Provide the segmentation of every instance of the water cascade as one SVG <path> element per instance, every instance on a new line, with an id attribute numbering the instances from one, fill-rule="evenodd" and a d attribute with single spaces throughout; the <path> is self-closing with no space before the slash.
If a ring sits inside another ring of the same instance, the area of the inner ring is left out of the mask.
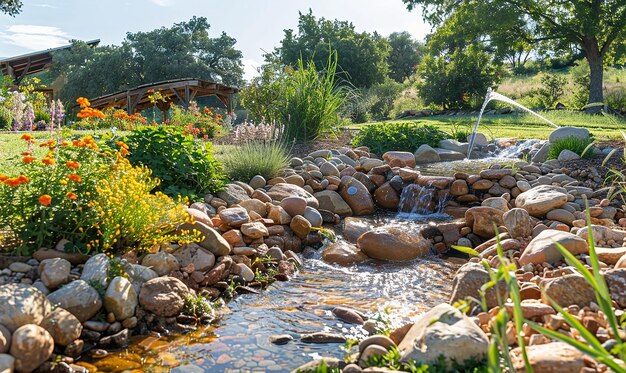
<path id="1" fill-rule="evenodd" d="M 480 111 L 475 125 L 473 129 L 472 136 L 470 140 L 468 150 L 467 156 L 468 160 L 471 156 L 471 152 L 475 141 L 475 138 L 480 121 L 488 103 L 493 100 L 503 101 L 521 109 L 531 114 L 536 116 L 556 128 L 560 127 L 543 116 L 509 98 L 494 91 L 490 88 L 488 88 L 486 96 Z"/>
<path id="2" fill-rule="evenodd" d="M 423 215 L 442 214 L 446 204 L 448 195 L 448 190 L 443 190 L 430 186 L 423 186 L 416 184 L 411 184 L 402 189 L 399 206 L 399 213 L 401 216 L 405 215 L 410 218 L 413 215 Z"/>

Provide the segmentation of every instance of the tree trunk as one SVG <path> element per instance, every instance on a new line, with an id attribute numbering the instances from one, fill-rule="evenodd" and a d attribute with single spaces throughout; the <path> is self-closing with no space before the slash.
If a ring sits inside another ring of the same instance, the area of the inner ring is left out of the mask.
<path id="1" fill-rule="evenodd" d="M 595 106 L 595 104 L 604 103 L 603 92 L 603 57 L 599 50 L 597 43 L 586 43 L 585 49 L 585 53 L 590 69 L 590 75 L 589 98 L 588 104 L 591 105 L 585 110 L 589 113 L 599 113 L 602 109 L 602 105 Z"/>

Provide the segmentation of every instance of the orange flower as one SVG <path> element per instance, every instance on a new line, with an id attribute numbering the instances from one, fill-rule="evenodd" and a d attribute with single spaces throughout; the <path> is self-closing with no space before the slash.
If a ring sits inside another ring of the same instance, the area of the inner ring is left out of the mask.
<path id="1" fill-rule="evenodd" d="M 22 152 L 21 155 L 23 156 L 27 156 L 32 155 L 32 152 L 30 151 L 24 151 L 26 152 Z"/>
<path id="2" fill-rule="evenodd" d="M 67 177 L 69 179 L 76 182 L 81 182 L 82 178 L 79 175 L 75 174 L 68 174 Z"/>
<path id="3" fill-rule="evenodd" d="M 22 139 L 29 142 L 32 140 L 32 136 L 29 134 L 25 134 L 21 136 L 20 139 Z"/>
<path id="4" fill-rule="evenodd" d="M 29 178 L 23 175 L 21 175 L 16 179 L 18 180 L 20 184 L 24 184 L 29 182 Z"/>
<path id="5" fill-rule="evenodd" d="M 71 169 L 76 169 L 80 166 L 78 162 L 74 161 L 67 161 L 65 166 Z"/>
<path id="6" fill-rule="evenodd" d="M 154 89 L 150 89 L 146 92 L 149 94 L 155 93 L 155 90 Z"/>
<path id="7" fill-rule="evenodd" d="M 76 101 L 80 106 L 80 107 L 84 109 L 85 108 L 89 107 L 91 105 L 88 99 L 84 97 L 79 97 Z"/>
<path id="8" fill-rule="evenodd" d="M 46 157 L 42 159 L 42 162 L 47 165 L 52 165 L 56 163 L 53 158 L 48 157 Z"/>
<path id="9" fill-rule="evenodd" d="M 50 205 L 51 201 L 52 201 L 52 197 L 50 195 L 44 194 L 39 198 L 39 202 L 44 206 L 46 206 Z"/>
<path id="10" fill-rule="evenodd" d="M 67 198 L 71 200 L 75 200 L 79 197 L 74 193 L 72 192 L 68 192 L 66 195 Z"/>
<path id="11" fill-rule="evenodd" d="M 22 184 L 29 182 L 29 178 L 23 175 L 13 178 L 9 178 L 2 174 L 3 178 L 0 178 L 0 181 L 2 181 L 7 185 L 11 186 L 12 187 L 16 187 Z"/>
<path id="12" fill-rule="evenodd" d="M 130 154 L 128 150 L 125 148 L 121 148 L 120 150 L 121 154 L 126 156 Z"/>
<path id="13" fill-rule="evenodd" d="M 7 175 L 0 174 L 0 182 L 3 182 L 9 178 Z"/>
<path id="14" fill-rule="evenodd" d="M 23 162 L 26 163 L 30 163 L 36 159 L 37 158 L 28 155 L 23 157 Z"/>
<path id="15" fill-rule="evenodd" d="M 128 150 L 129 148 L 127 144 L 126 144 L 122 141 L 117 141 L 116 144 L 117 145 L 121 148 L 126 149 Z"/>

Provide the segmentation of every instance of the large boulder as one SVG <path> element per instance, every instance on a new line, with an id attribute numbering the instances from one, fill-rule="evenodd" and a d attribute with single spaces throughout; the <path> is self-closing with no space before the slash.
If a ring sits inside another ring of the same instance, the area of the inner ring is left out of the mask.
<path id="1" fill-rule="evenodd" d="M 113 279 L 107 289 L 104 298 L 104 306 L 107 312 L 112 313 L 117 321 L 122 321 L 131 317 L 134 315 L 136 306 L 138 305 L 138 297 L 130 281 L 123 277 L 118 276 Z"/>
<path id="2" fill-rule="evenodd" d="M 515 201 L 516 207 L 523 208 L 532 216 L 540 218 L 544 216 L 549 211 L 560 207 L 567 203 L 568 199 L 565 189 L 549 185 L 540 185 L 518 195 Z"/>
<path id="3" fill-rule="evenodd" d="M 388 209 L 397 210 L 400 200 L 400 196 L 396 190 L 387 182 L 380 187 L 376 189 L 374 195 L 376 204 L 380 207 Z"/>
<path id="4" fill-rule="evenodd" d="M 283 183 L 278 183 L 271 187 L 267 194 L 274 200 L 281 201 L 288 197 L 302 197 L 307 201 L 307 205 L 315 209 L 319 208 L 319 204 L 316 198 L 304 189 L 298 186 L 291 184 Z"/>
<path id="5" fill-rule="evenodd" d="M 593 302 L 597 302 L 596 294 L 593 288 L 582 275 L 576 274 L 569 274 L 567 275 L 545 280 L 541 282 L 543 289 L 542 298 L 545 303 L 549 304 L 550 299 L 563 307 L 573 305 L 577 305 L 581 307 L 589 306 Z"/>
<path id="6" fill-rule="evenodd" d="M 343 176 L 339 186 L 339 192 L 344 201 L 350 206 L 353 214 L 357 216 L 362 215 L 367 215 L 372 214 L 375 210 L 375 205 L 372 196 L 366 187 L 359 181 L 353 177 L 349 176 Z"/>
<path id="7" fill-rule="evenodd" d="M 178 231 L 191 233 L 195 231 L 201 235 L 202 241 L 198 242 L 198 245 L 208 250 L 216 256 L 220 256 L 229 255 L 231 248 L 228 242 L 214 229 L 204 224 L 197 222 L 192 223 L 184 223 L 178 227 Z"/>
<path id="8" fill-rule="evenodd" d="M 532 235 L 533 227 L 533 223 L 529 214 L 525 209 L 519 208 L 514 208 L 504 213 L 503 218 L 504 225 L 505 225 L 509 234 L 513 238 L 522 238 L 527 237 Z"/>
<path id="9" fill-rule="evenodd" d="M 449 367 L 455 362 L 460 364 L 473 359 L 481 360 L 487 357 L 489 346 L 489 340 L 483 331 L 472 321 L 457 309 L 448 304 L 443 303 L 433 308 L 422 316 L 410 329 L 398 347 L 401 357 L 401 361 L 406 362 L 411 360 L 424 364 L 429 364 L 438 360 L 443 355 Z"/>
<path id="10" fill-rule="evenodd" d="M 108 271 L 110 267 L 110 259 L 105 253 L 100 253 L 89 258 L 85 264 L 83 271 L 81 275 L 81 279 L 87 283 L 97 283 L 104 287 L 108 286 Z"/>
<path id="11" fill-rule="evenodd" d="M 51 303 L 65 309 L 71 313 L 82 322 L 89 320 L 98 313 L 103 303 L 98 291 L 83 280 L 76 280 L 49 294 L 48 299 Z"/>
<path id="12" fill-rule="evenodd" d="M 390 167 L 410 167 L 412 168 L 416 166 L 416 162 L 414 154 L 408 152 L 394 151 L 389 151 L 383 154 L 383 159 L 388 163 Z"/>
<path id="13" fill-rule="evenodd" d="M 319 209 L 326 210 L 341 216 L 347 216 L 352 215 L 352 211 L 350 207 L 337 192 L 329 190 L 325 190 L 314 194 L 314 196 L 319 202 Z"/>
<path id="14" fill-rule="evenodd" d="M 344 241 L 339 241 L 329 245 L 328 247 L 323 250 L 322 255 L 323 260 L 329 263 L 333 263 L 341 265 L 350 265 L 368 259 L 368 256 L 364 254 L 361 250 L 354 245 Z"/>
<path id="15" fill-rule="evenodd" d="M 549 142 L 553 143 L 558 140 L 569 137 L 574 137 L 581 140 L 584 140 L 590 137 L 590 134 L 588 130 L 584 128 L 565 126 L 567 127 L 560 127 L 552 132 L 549 137 Z"/>
<path id="16" fill-rule="evenodd" d="M 52 307 L 46 296 L 37 289 L 29 285 L 21 284 L 7 284 L 0 287 L 0 324 L 4 325 L 9 331 L 13 332 L 18 328 L 27 324 L 39 324 L 43 320 L 45 316 L 51 312 Z"/>
<path id="17" fill-rule="evenodd" d="M 369 257 L 382 260 L 401 261 L 413 260 L 428 254 L 431 247 L 431 242 L 423 237 L 421 234 L 410 234 L 404 229 L 393 227 L 384 227 L 367 232 L 360 236 L 357 241 L 358 248 Z"/>
<path id="18" fill-rule="evenodd" d="M 65 259 L 59 258 L 52 258 L 50 259 L 46 259 L 40 262 L 39 267 L 40 279 L 48 289 L 54 289 L 68 280 L 71 268 L 71 263 Z"/>
<path id="19" fill-rule="evenodd" d="M 144 284 L 139 295 L 139 302 L 144 309 L 158 316 L 170 317 L 179 315 L 183 308 L 185 295 L 189 294 L 189 290 L 183 282 L 173 277 L 159 277 L 148 281 Z"/>
<path id="20" fill-rule="evenodd" d="M 416 151 L 414 155 L 416 163 L 425 163 L 438 162 L 441 160 L 439 155 L 437 151 L 428 145 L 423 143 Z"/>
<path id="21" fill-rule="evenodd" d="M 57 308 L 49 314 L 46 317 L 40 325 L 42 327 L 48 331 L 56 343 L 62 346 L 66 346 L 80 337 L 83 327 L 80 321 L 72 314 L 62 308 Z"/>
<path id="22" fill-rule="evenodd" d="M 48 359 L 52 354 L 54 347 L 54 340 L 48 331 L 37 325 L 29 324 L 20 327 L 13 333 L 10 351 L 11 355 L 15 358 L 15 370 L 18 372 L 29 372 L 33 371 Z"/>
<path id="23" fill-rule="evenodd" d="M 546 262 L 554 265 L 561 261 L 563 258 L 557 248 L 556 243 L 560 244 L 571 253 L 576 255 L 590 252 L 587 241 L 571 233 L 552 229 L 546 229 L 537 235 L 528 245 L 524 250 L 519 260 L 520 265 L 532 264 L 540 264 Z"/>
<path id="24" fill-rule="evenodd" d="M 469 146 L 469 143 L 463 143 L 453 139 L 444 139 L 446 140 L 441 140 L 439 143 L 439 148 L 446 149 L 444 150 L 449 150 L 464 154 L 467 154 Z"/>
<path id="25" fill-rule="evenodd" d="M 504 212 L 501 210 L 486 206 L 481 206 L 477 207 L 472 207 L 465 212 L 465 219 L 467 226 L 472 228 L 474 234 L 484 238 L 493 238 L 496 234 L 496 227 L 503 225 L 503 216 Z"/>

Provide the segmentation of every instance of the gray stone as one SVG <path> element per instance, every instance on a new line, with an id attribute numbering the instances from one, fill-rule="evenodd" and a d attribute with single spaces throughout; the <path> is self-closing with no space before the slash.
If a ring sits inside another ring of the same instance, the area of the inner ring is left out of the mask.
<path id="1" fill-rule="evenodd" d="M 116 321 L 122 321 L 131 317 L 134 315 L 136 306 L 138 305 L 138 297 L 130 281 L 123 277 L 118 276 L 112 280 L 108 287 L 104 297 L 104 307 L 108 313 L 114 313 Z"/>
<path id="2" fill-rule="evenodd" d="M 142 287 L 145 282 L 157 277 L 158 277 L 157 273 L 151 269 L 147 267 L 141 265 L 135 264 L 125 264 L 123 268 L 129 279 L 130 280 L 135 291 L 138 294 Z"/>
<path id="3" fill-rule="evenodd" d="M 545 142 L 536 154 L 533 156 L 531 161 L 534 163 L 542 163 L 546 161 L 548 156 L 551 145 L 549 142 Z"/>
<path id="4" fill-rule="evenodd" d="M 467 143 L 462 143 L 456 140 L 452 139 L 444 139 L 446 140 L 441 140 L 439 143 L 439 147 L 443 149 L 449 150 L 464 154 L 467 154 L 469 146 L 469 144 Z"/>
<path id="5" fill-rule="evenodd" d="M 218 197 L 226 202 L 228 206 L 239 203 L 244 200 L 250 199 L 246 191 L 241 186 L 234 184 L 226 184 L 223 190 L 217 194 Z"/>
<path id="6" fill-rule="evenodd" d="M 150 268 L 156 272 L 159 276 L 163 276 L 168 274 L 179 269 L 180 265 L 175 257 L 171 254 L 164 251 L 160 251 L 162 252 L 147 254 L 143 259 L 141 264 L 146 267 Z"/>
<path id="7" fill-rule="evenodd" d="M 10 351 L 11 355 L 15 358 L 15 370 L 18 372 L 30 372 L 35 370 L 51 356 L 54 348 L 54 341 L 51 335 L 43 328 L 37 325 L 28 324 L 19 328 L 13 333 Z"/>
<path id="8" fill-rule="evenodd" d="M 271 187 L 267 194 L 274 200 L 281 201 L 288 197 L 302 197 L 307 201 L 307 205 L 316 209 L 320 206 L 316 198 L 308 192 L 302 188 L 295 185 L 283 183 L 279 183 Z"/>
<path id="9" fill-rule="evenodd" d="M 50 289 L 53 289 L 67 281 L 69 277 L 71 268 L 71 263 L 65 259 L 59 258 L 55 258 L 51 259 L 44 259 L 39 265 L 39 272 L 41 280 L 46 287 Z"/>
<path id="10" fill-rule="evenodd" d="M 62 308 L 57 308 L 46 316 L 40 326 L 47 330 L 53 338 L 55 343 L 65 347 L 80 337 L 83 327 L 80 321 L 72 314 Z"/>
<path id="11" fill-rule="evenodd" d="M 567 149 L 563 149 L 559 154 L 557 159 L 561 162 L 580 159 L 580 156 L 572 151 Z"/>
<path id="12" fill-rule="evenodd" d="M 435 148 L 436 151 L 441 161 L 449 161 L 462 160 L 466 158 L 466 155 L 462 153 L 456 151 L 438 148 Z"/>
<path id="13" fill-rule="evenodd" d="M 415 157 L 416 163 L 426 163 L 439 162 L 441 159 L 437 151 L 428 145 L 423 143 L 415 152 Z"/>
<path id="14" fill-rule="evenodd" d="M 317 210 L 307 206 L 305 209 L 303 216 L 305 219 L 309 221 L 312 227 L 321 227 L 323 223 L 323 219 L 321 215 Z"/>
<path id="15" fill-rule="evenodd" d="M 249 185 L 254 189 L 256 189 L 264 187 L 266 185 L 266 181 L 264 177 L 260 175 L 256 175 L 250 180 Z"/>
<path id="16" fill-rule="evenodd" d="M 51 303 L 65 309 L 74 315 L 79 321 L 84 322 L 96 315 L 102 306 L 102 300 L 96 290 L 83 280 L 76 280 L 49 294 L 48 299 Z"/>
<path id="17" fill-rule="evenodd" d="M 550 134 L 549 139 L 549 143 L 553 143 L 558 140 L 569 137 L 574 137 L 579 139 L 584 140 L 590 137 L 590 134 L 588 130 L 584 128 L 574 127 L 560 127 L 555 130 Z"/>
<path id="18" fill-rule="evenodd" d="M 85 264 L 83 271 L 80 278 L 87 283 L 98 283 L 104 287 L 108 285 L 107 273 L 110 266 L 110 259 L 105 253 L 100 253 L 89 258 Z"/>
<path id="19" fill-rule="evenodd" d="M 341 216 L 347 216 L 352 215 L 352 211 L 350 207 L 337 192 L 329 190 L 325 190 L 314 194 L 315 198 L 319 201 L 319 208 L 325 210 L 332 212 Z"/>
<path id="20" fill-rule="evenodd" d="M 7 284 L 0 287 L 0 324 L 4 325 L 9 331 L 13 332 L 18 328 L 27 324 L 39 324 L 47 314 L 51 312 L 52 307 L 45 295 L 35 288 L 24 284 Z"/>
<path id="21" fill-rule="evenodd" d="M 503 220 L 508 232 L 511 237 L 516 238 L 527 237 L 532 235 L 533 228 L 533 224 L 530 216 L 527 211 L 521 208 L 513 208 L 505 213 L 503 216 Z"/>

